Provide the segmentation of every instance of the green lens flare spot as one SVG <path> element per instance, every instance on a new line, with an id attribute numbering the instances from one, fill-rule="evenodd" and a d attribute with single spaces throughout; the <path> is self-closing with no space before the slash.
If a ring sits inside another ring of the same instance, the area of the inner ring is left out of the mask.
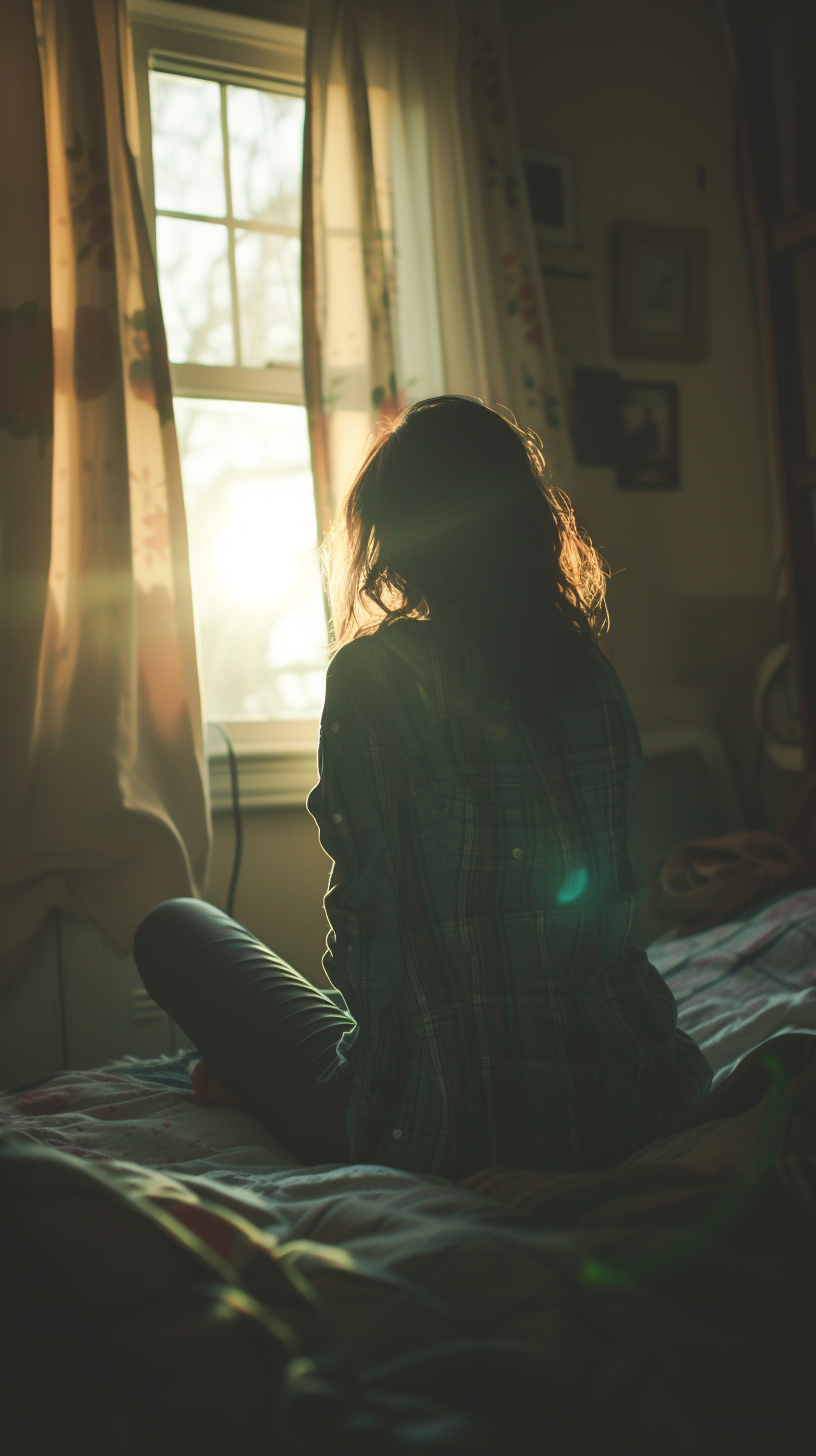
<path id="1" fill-rule="evenodd" d="M 604 1284 L 610 1282 L 610 1278 L 609 1271 L 601 1264 L 595 1261 L 585 1261 L 582 1271 L 582 1277 L 584 1282 L 590 1284 Z"/>
<path id="2" fill-rule="evenodd" d="M 561 886 L 556 897 L 556 903 L 560 905 L 573 903 L 583 894 L 586 889 L 588 882 L 587 870 L 581 867 L 569 874 Z"/>
<path id="3" fill-rule="evenodd" d="M 584 1284 L 599 1286 L 626 1286 L 628 1281 L 623 1273 L 596 1260 L 585 1260 L 581 1270 L 581 1279 Z"/>

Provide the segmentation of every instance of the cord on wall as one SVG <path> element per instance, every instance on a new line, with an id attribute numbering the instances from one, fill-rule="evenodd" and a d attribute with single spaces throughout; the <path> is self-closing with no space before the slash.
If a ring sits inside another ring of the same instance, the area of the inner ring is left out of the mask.
<path id="1" fill-rule="evenodd" d="M 59 908 L 53 907 L 52 912 L 54 919 L 55 942 L 61 1043 L 63 1070 L 69 1070 L 69 1059 L 68 1026 L 65 988 L 61 912 Z"/>
<path id="2" fill-rule="evenodd" d="M 220 733 L 225 743 L 228 758 L 231 790 L 232 812 L 234 828 L 234 848 L 233 863 L 226 901 L 226 914 L 233 917 L 236 890 L 241 867 L 243 848 L 243 828 L 240 801 L 238 760 L 231 739 L 221 723 L 210 720 L 209 725 Z"/>

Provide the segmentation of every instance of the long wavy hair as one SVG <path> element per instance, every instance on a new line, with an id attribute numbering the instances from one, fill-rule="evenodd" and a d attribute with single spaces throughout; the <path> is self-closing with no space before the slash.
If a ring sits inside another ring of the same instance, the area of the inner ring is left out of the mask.
<path id="1" fill-rule="evenodd" d="M 447 620 L 482 640 L 497 679 L 506 686 L 517 709 L 538 715 L 557 680 L 563 681 L 606 620 L 605 589 L 608 570 L 586 534 L 577 526 L 570 500 L 548 481 L 539 437 L 518 427 L 510 414 L 466 397 L 447 395 L 418 402 L 374 431 L 363 461 L 324 547 L 324 564 L 334 629 L 334 648 L 401 618 Z"/>

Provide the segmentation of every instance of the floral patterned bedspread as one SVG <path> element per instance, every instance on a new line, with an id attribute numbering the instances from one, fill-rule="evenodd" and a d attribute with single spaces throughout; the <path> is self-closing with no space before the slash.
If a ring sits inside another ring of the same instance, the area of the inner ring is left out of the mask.
<path id="1" fill-rule="evenodd" d="M 187 1068 L 188 1056 L 141 1063 L 121 1063 L 114 1068 L 66 1072 L 42 1085 L 5 1096 L 0 1102 L 0 1131 L 93 1161 L 120 1159 L 150 1167 L 182 1169 L 186 1172 L 250 1184 L 257 1172 L 301 1166 L 255 1117 L 229 1108 L 199 1107 L 192 1099 Z"/>

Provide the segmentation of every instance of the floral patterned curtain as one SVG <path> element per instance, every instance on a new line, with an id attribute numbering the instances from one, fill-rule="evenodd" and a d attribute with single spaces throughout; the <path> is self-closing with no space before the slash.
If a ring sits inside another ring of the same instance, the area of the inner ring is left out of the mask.
<path id="1" fill-rule="evenodd" d="M 2 674 L 5 702 L 0 728 L 0 962 L 6 974 L 51 905 L 97 922 L 120 950 L 128 950 L 136 923 L 151 905 L 168 896 L 198 893 L 210 849 L 201 710 L 183 502 L 165 341 L 154 269 L 129 141 L 131 78 L 124 0 L 5 0 L 0 69 L 0 216 L 0 504 L 2 532 Z"/>
<path id="2" fill-rule="evenodd" d="M 373 422 L 411 400 L 447 391 L 469 394 L 509 406 L 520 422 L 539 433 L 555 481 L 569 487 L 572 459 L 514 119 L 499 0 L 311 0 L 307 53 L 307 125 L 304 162 L 303 289 L 306 388 L 319 514 L 325 528 L 338 506 Z"/>

